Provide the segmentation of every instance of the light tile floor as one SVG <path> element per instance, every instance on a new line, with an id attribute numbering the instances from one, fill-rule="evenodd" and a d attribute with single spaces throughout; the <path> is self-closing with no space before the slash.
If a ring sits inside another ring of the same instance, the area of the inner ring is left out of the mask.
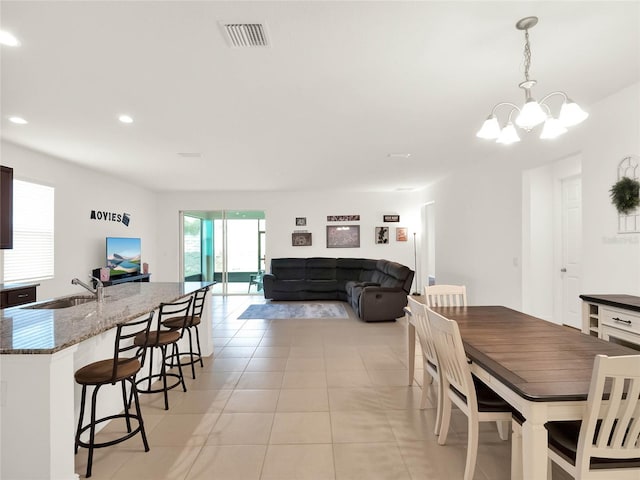
<path id="1" fill-rule="evenodd" d="M 197 380 L 187 379 L 188 392 L 170 391 L 170 409 L 164 412 L 161 394 L 141 396 L 145 424 L 151 450 L 145 454 L 139 435 L 117 446 L 95 450 L 92 479 L 166 479 L 267 480 L 420 479 L 436 480 L 462 479 L 466 452 L 466 416 L 455 411 L 447 446 L 439 446 L 433 433 L 435 412 L 432 401 L 425 410 L 419 410 L 420 386 L 407 387 L 406 321 L 369 324 L 359 321 L 345 303 L 350 319 L 237 320 L 248 304 L 265 302 L 258 297 L 229 296 L 212 298 L 214 357 L 206 359 L 204 368 L 197 368 Z M 475 480 L 507 480 L 510 472 L 510 442 L 500 441 L 494 425 L 482 424 Z M 113 422 L 97 435 L 99 442 L 122 430 L 123 426 Z M 76 471 L 83 476 L 86 469 L 86 450 L 82 448 L 76 458 Z M 417 369 L 416 378 L 421 379 L 422 371 Z"/>

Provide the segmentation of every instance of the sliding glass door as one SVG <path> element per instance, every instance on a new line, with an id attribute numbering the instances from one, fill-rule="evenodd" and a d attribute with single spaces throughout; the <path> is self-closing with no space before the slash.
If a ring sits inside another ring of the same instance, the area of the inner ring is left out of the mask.
<path id="1" fill-rule="evenodd" d="M 214 294 L 262 294 L 262 274 L 264 270 L 266 239 L 266 224 L 263 211 L 186 211 L 181 214 L 183 227 L 182 240 L 183 278 L 187 281 L 217 281 L 212 290 Z"/>

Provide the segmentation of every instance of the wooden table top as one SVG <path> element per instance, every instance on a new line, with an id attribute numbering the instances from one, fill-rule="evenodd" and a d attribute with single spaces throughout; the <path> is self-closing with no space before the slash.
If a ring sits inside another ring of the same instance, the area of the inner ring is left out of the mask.
<path id="1" fill-rule="evenodd" d="M 472 306 L 468 307 L 437 307 L 432 310 L 458 323 L 466 352 L 470 359 L 484 368 L 523 398 L 533 401 L 566 401 L 585 400 L 588 394 L 594 360 L 597 354 L 612 356 L 637 355 L 638 351 L 583 334 L 576 330 L 548 322 L 502 306 Z"/>

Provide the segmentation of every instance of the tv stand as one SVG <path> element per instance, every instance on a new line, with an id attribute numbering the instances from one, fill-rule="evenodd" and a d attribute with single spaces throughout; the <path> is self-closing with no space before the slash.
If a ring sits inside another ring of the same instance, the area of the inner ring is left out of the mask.
<path id="1" fill-rule="evenodd" d="M 114 277 L 107 281 L 103 281 L 103 285 L 106 287 L 113 285 L 132 282 L 149 282 L 151 274 L 140 274 L 136 275 L 118 277 Z M 95 269 L 93 272 L 93 276 L 98 279 L 100 275 L 100 269 Z M 95 287 L 96 281 L 93 279 L 94 289 Z"/>

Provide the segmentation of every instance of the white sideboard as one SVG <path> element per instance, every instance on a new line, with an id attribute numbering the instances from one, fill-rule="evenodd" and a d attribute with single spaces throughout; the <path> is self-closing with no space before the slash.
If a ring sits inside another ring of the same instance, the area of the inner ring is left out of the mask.
<path id="1" fill-rule="evenodd" d="M 580 295 L 582 302 L 582 332 L 609 341 L 621 344 L 640 351 L 640 297 L 629 295 L 622 295 L 605 294 L 601 295 Z"/>

